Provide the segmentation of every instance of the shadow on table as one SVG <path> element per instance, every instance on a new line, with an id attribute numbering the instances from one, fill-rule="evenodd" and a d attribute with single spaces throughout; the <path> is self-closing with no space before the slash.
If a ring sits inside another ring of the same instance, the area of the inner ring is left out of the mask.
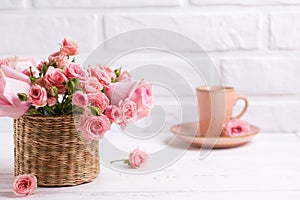
<path id="1" fill-rule="evenodd" d="M 13 186 L 14 176 L 11 170 L 5 170 L 1 169 L 0 172 L 0 200 L 1 198 L 1 197 L 10 198 L 16 198 L 16 197 L 13 193 Z"/>
<path id="2" fill-rule="evenodd" d="M 176 137 L 174 138 L 175 137 L 171 137 L 165 140 L 164 141 L 165 144 L 171 147 L 178 149 L 194 151 L 199 151 L 200 148 L 195 147 L 191 146 L 186 142 Z"/>

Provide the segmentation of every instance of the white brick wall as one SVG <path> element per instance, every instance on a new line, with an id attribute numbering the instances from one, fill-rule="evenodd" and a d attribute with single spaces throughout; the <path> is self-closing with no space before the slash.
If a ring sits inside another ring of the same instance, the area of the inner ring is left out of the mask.
<path id="1" fill-rule="evenodd" d="M 0 6 L 0 10 L 3 9 L 16 9 L 23 8 L 25 5 L 25 0 L 2 0 Z"/>
<path id="2" fill-rule="evenodd" d="M 159 7 L 157 6 L 167 7 L 178 6 L 179 4 L 179 0 L 147 0 L 125 0 L 127 1 L 121 0 L 68 0 L 46 0 L 48 1 L 42 0 L 33 0 L 33 3 L 34 7 L 41 8 L 68 8 L 72 7 L 83 8 L 81 7 L 88 8 L 93 8 L 97 7 L 102 8 L 112 8 L 121 7 L 119 8 L 126 7 L 124 8 L 133 7 Z"/>
<path id="3" fill-rule="evenodd" d="M 194 5 L 199 5 L 203 6 L 208 5 L 245 5 L 249 6 L 254 5 L 252 6 L 259 5 L 298 5 L 300 2 L 299 0 L 242 0 L 244 1 L 238 0 L 191 0 L 191 3 Z"/>
<path id="4" fill-rule="evenodd" d="M 134 29 L 146 27 L 163 28 L 173 30 L 189 37 L 202 46 L 205 50 L 209 51 L 245 49 L 251 50 L 259 48 L 259 15 L 255 14 L 249 14 L 212 14 L 200 15 L 190 14 L 154 15 L 150 14 L 146 15 L 125 15 L 105 16 L 104 21 L 105 35 L 109 38 L 119 33 Z"/>
<path id="5" fill-rule="evenodd" d="M 300 26 L 300 13 L 275 13 L 271 15 L 270 16 L 270 25 L 271 43 L 270 45 L 272 49 L 299 49 L 300 47 L 300 38 L 299 34 Z"/>
<path id="6" fill-rule="evenodd" d="M 57 44 L 64 35 L 72 37 L 79 43 L 82 52 L 78 61 L 83 61 L 88 54 L 101 42 L 119 33 L 138 28 L 151 27 L 170 29 L 186 35 L 202 46 L 208 53 L 221 73 L 225 84 L 235 86 L 238 93 L 247 95 L 250 99 L 250 107 L 245 117 L 249 122 L 260 126 L 263 131 L 282 132 L 293 132 L 300 128 L 300 58 L 300 0 L 125 0 L 2 0 L 0 4 L 0 57 L 5 57 L 11 55 L 33 55 L 40 59 L 46 58 L 47 54 L 57 49 Z M 117 63 L 133 66 L 151 62 L 167 65 L 175 69 L 190 81 L 194 88 L 203 81 L 197 81 L 192 71 L 184 70 L 188 67 L 173 58 L 156 53 L 151 56 L 140 55 Z M 12 132 L 12 120 L 4 118 L 0 120 L 0 132 Z M 194 51 L 188 47 L 183 50 L 190 52 L 191 56 L 198 56 Z M 163 57 L 164 61 L 159 61 Z"/>

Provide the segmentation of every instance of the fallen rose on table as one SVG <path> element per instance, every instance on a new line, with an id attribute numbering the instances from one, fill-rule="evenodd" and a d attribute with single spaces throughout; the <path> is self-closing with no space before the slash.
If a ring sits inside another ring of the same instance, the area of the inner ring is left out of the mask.
<path id="1" fill-rule="evenodd" d="M 111 163 L 119 162 L 123 162 L 123 163 L 128 165 L 130 167 L 135 168 L 139 168 L 143 165 L 144 165 L 147 159 L 147 153 L 145 151 L 141 150 L 138 147 L 130 152 L 129 157 L 128 159 L 122 159 L 111 161 Z"/>

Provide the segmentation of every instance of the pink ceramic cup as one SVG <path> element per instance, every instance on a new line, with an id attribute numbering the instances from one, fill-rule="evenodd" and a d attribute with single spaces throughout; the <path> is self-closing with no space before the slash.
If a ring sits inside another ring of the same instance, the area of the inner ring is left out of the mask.
<path id="1" fill-rule="evenodd" d="M 197 136 L 206 137 L 217 137 L 221 136 L 223 124 L 228 122 L 229 120 L 242 117 L 246 111 L 248 107 L 248 101 L 246 97 L 236 95 L 234 88 L 230 87 L 217 86 L 213 87 L 208 87 L 202 86 L 204 87 L 198 87 L 196 91 L 197 93 L 198 104 L 199 116 L 199 131 Z M 239 100 L 243 100 L 245 103 L 243 110 L 235 117 L 232 116 L 232 110 L 235 104 Z"/>

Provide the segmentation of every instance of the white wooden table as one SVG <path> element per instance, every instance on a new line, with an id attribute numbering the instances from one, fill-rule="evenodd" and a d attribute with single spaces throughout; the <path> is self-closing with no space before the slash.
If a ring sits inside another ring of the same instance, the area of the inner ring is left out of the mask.
<path id="1" fill-rule="evenodd" d="M 74 187 L 50 188 L 38 188 L 36 194 L 27 198 L 40 200 L 47 199 L 73 199 L 104 200 L 108 199 L 112 200 L 125 199 L 135 200 L 154 199 L 199 199 L 206 200 L 210 199 L 231 200 L 277 199 L 300 200 L 300 141 L 298 137 L 295 133 L 285 134 L 264 134 L 260 133 L 252 142 L 244 146 L 237 148 L 221 150 L 215 150 L 207 157 L 203 160 L 199 160 L 199 150 L 195 148 L 190 148 L 181 159 L 169 167 L 155 173 L 140 175 L 133 175 L 116 172 L 101 165 L 101 174 L 94 182 Z M 12 192 L 13 172 L 13 141 L 12 134 L 0 134 L 0 199 L 7 199 L 15 197 Z"/>

